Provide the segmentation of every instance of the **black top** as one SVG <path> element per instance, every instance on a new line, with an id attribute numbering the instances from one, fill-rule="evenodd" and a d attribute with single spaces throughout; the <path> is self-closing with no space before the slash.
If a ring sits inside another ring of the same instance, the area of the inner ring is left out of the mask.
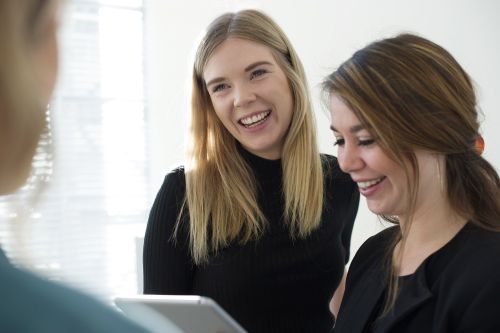
<path id="1" fill-rule="evenodd" d="M 484 230 L 469 222 L 456 236 L 440 249 L 429 256 L 417 269 L 413 274 L 400 278 L 401 288 L 395 304 L 391 311 L 383 317 L 379 317 L 387 288 L 386 268 L 387 248 L 398 227 L 389 228 L 367 240 L 355 255 L 348 272 L 346 289 L 334 333 L 345 333 L 369 332 L 374 333 L 453 332 L 496 333 L 500 332 L 500 233 Z"/>
<path id="2" fill-rule="evenodd" d="M 32 333 L 107 333 L 112 332 L 135 333 L 146 333 L 146 330 L 141 328 L 130 322 L 117 312 L 88 297 L 66 287 L 47 281 L 28 272 L 15 268 L 10 264 L 2 251 L 0 251 L 0 332 Z"/>
<path id="3" fill-rule="evenodd" d="M 197 266 L 193 264 L 188 245 L 188 228 L 182 227 L 176 243 L 170 239 L 185 193 L 185 176 L 182 167 L 167 175 L 152 207 L 145 236 L 144 251 L 144 294 L 187 294 L 208 296 L 215 300 L 249 332 L 288 332 L 328 332 L 334 322 L 329 310 L 329 301 L 338 285 L 349 257 L 350 237 L 359 202 L 359 192 L 349 176 L 340 171 L 335 157 L 323 155 L 325 174 L 325 202 L 320 226 L 308 237 L 291 239 L 288 225 L 282 220 L 283 204 L 281 188 L 282 169 L 280 160 L 274 161 L 263 159 L 242 150 L 243 156 L 253 170 L 259 185 L 258 202 L 270 224 L 260 238 L 241 245 L 234 243 L 223 249 L 205 265 Z"/>

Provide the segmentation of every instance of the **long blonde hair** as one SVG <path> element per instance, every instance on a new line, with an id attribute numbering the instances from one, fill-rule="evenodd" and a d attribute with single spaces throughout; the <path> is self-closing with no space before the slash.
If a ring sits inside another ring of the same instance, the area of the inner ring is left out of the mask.
<path id="1" fill-rule="evenodd" d="M 205 263 L 211 252 L 215 252 L 222 247 L 235 240 L 245 243 L 260 236 L 266 225 L 266 219 L 257 203 L 255 179 L 252 171 L 238 152 L 236 140 L 225 128 L 215 114 L 203 77 L 203 71 L 214 50 L 230 36 L 246 39 L 269 47 L 288 79 L 292 92 L 294 103 L 292 120 L 285 140 L 281 162 L 283 169 L 283 194 L 285 205 L 284 218 L 289 224 L 291 236 L 305 237 L 319 225 L 323 203 L 323 176 L 321 162 L 316 140 L 315 125 L 304 69 L 295 51 L 285 34 L 271 18 L 257 10 L 244 10 L 236 13 L 227 13 L 220 16 L 211 23 L 197 50 L 193 71 L 191 128 L 189 157 L 186 170 L 186 205 L 184 211 L 189 212 L 190 226 L 190 242 L 193 259 L 197 263 Z"/>
<path id="2" fill-rule="evenodd" d="M 440 46 L 424 38 L 409 34 L 404 34 L 375 42 L 358 51 L 324 81 L 323 87 L 326 92 L 340 97 L 351 109 L 376 138 L 377 142 L 388 156 L 405 168 L 408 186 L 410 190 L 404 224 L 388 250 L 392 251 L 399 240 L 404 245 L 415 209 L 419 177 L 416 157 L 414 152 L 418 149 L 437 153 L 444 156 L 445 178 L 443 182 L 449 204 L 457 214 L 484 229 L 500 231 L 500 183 L 498 173 L 477 151 L 475 144 L 480 135 L 476 97 L 471 79 L 450 53 Z M 388 252 L 390 286 L 388 299 L 385 310 L 389 310 L 394 303 L 397 292 L 397 282 L 392 255 Z M 396 223 L 400 222 L 396 217 L 382 216 L 386 220 Z"/>

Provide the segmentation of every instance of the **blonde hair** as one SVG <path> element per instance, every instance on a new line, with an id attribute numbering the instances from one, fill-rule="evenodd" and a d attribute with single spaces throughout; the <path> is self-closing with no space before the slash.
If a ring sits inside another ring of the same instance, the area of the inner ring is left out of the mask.
<path id="1" fill-rule="evenodd" d="M 414 214 L 419 180 L 417 160 L 414 152 L 418 149 L 436 153 L 444 156 L 445 177 L 443 181 L 448 202 L 457 214 L 484 229 L 500 231 L 500 183 L 497 171 L 480 155 L 475 146 L 476 140 L 480 137 L 476 96 L 471 79 L 450 53 L 440 46 L 424 38 L 410 34 L 403 34 L 375 42 L 358 51 L 324 81 L 323 88 L 328 94 L 340 97 L 353 111 L 364 125 L 370 130 L 385 153 L 405 169 L 408 187 L 410 191 L 404 225 L 393 241 L 389 251 L 393 251 L 397 242 L 401 241 L 403 246 Z M 385 310 L 391 309 L 397 295 L 397 280 L 392 256 L 388 255 L 390 278 L 389 295 Z M 396 217 L 382 216 L 387 220 L 398 224 Z"/>
<path id="2" fill-rule="evenodd" d="M 283 194 L 285 205 L 284 218 L 289 224 L 291 236 L 305 237 L 319 225 L 323 203 L 323 176 L 321 162 L 316 140 L 315 126 L 304 69 L 295 51 L 285 34 L 271 18 L 257 10 L 244 10 L 236 13 L 227 13 L 220 16 L 211 23 L 197 50 L 193 71 L 192 98 L 192 105 L 189 158 L 186 170 L 186 198 L 184 210 L 189 212 L 191 253 L 196 264 L 205 262 L 211 253 L 237 239 L 242 243 L 259 237 L 263 231 L 267 221 L 257 202 L 255 180 L 252 170 L 238 152 L 236 140 L 226 129 L 215 114 L 203 77 L 203 71 L 214 50 L 229 37 L 243 38 L 269 47 L 288 80 L 292 93 L 294 104 L 292 119 L 284 144 L 281 162 L 283 169 Z"/>

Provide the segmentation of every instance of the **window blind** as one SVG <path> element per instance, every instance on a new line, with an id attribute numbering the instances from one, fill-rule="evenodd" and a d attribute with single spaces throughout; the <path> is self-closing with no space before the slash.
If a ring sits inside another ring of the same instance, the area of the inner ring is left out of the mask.
<path id="1" fill-rule="evenodd" d="M 34 162 L 37 166 L 33 173 L 42 172 L 47 186 L 40 194 L 40 200 L 31 211 L 27 202 L 36 190 L 36 182 L 31 182 L 17 193 L 0 201 L 0 213 L 3 217 L 0 232 L 2 246 L 15 262 L 19 247 L 14 242 L 20 212 L 25 212 L 22 234 L 31 268 L 52 279 L 65 282 L 107 300 L 117 294 L 137 292 L 136 237 L 143 235 L 150 204 L 149 196 L 148 151 L 146 105 L 144 94 L 144 46 L 143 41 L 144 13 L 142 0 L 74 0 L 66 2 L 60 34 L 60 72 L 58 84 L 49 112 L 51 133 L 44 136 Z M 22 207 L 16 209 L 13 203 L 21 199 Z"/>

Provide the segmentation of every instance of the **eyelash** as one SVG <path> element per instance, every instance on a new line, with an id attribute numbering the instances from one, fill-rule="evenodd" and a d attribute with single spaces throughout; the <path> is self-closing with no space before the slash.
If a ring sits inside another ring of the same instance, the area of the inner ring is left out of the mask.
<path id="1" fill-rule="evenodd" d="M 358 146 L 368 146 L 376 142 L 375 141 L 374 139 L 369 139 L 367 140 L 359 140 L 358 142 Z M 338 139 L 334 142 L 334 146 L 342 146 L 345 144 L 345 140 L 343 139 Z"/>
<path id="2" fill-rule="evenodd" d="M 220 91 L 228 85 L 225 84 L 218 84 L 220 85 L 216 85 L 212 90 L 213 93 L 219 92 Z"/>
<path id="3" fill-rule="evenodd" d="M 256 77 L 258 77 L 263 75 L 267 73 L 267 70 L 263 69 L 258 69 L 254 70 L 251 74 L 251 77 L 249 78 L 254 79 Z"/>

